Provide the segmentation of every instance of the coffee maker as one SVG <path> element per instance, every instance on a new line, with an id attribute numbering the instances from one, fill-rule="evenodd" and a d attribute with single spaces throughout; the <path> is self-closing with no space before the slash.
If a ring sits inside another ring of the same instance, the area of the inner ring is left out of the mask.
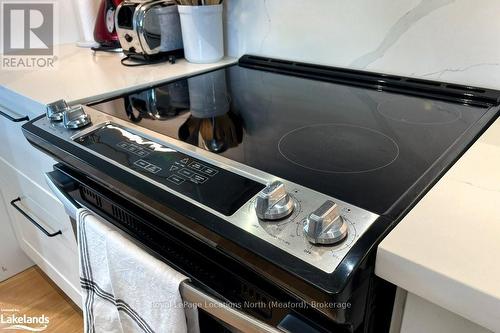
<path id="1" fill-rule="evenodd" d="M 120 45 L 118 37 L 115 26 L 115 13 L 118 6 L 124 0 L 102 0 L 99 9 L 96 19 L 94 30 L 94 39 L 101 46 L 97 49 L 115 49 L 120 48 Z"/>

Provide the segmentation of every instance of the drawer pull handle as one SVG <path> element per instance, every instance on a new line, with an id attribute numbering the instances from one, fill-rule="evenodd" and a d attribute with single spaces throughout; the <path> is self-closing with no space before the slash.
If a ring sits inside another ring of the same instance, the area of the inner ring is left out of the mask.
<path id="1" fill-rule="evenodd" d="M 10 202 L 11 205 L 27 219 L 34 225 L 43 232 L 46 236 L 50 237 L 54 237 L 58 235 L 62 234 L 62 231 L 60 230 L 54 233 L 50 233 L 45 229 L 38 223 L 25 212 L 17 205 L 16 206 L 16 202 L 20 202 L 22 198 L 18 197 Z"/>
<path id="2" fill-rule="evenodd" d="M 30 120 L 28 116 L 24 116 L 17 118 L 12 117 L 12 116 L 2 110 L 10 110 L 3 106 L 2 106 L 0 110 L 0 115 L 4 116 L 4 117 L 13 122 L 17 122 L 28 121 Z"/>

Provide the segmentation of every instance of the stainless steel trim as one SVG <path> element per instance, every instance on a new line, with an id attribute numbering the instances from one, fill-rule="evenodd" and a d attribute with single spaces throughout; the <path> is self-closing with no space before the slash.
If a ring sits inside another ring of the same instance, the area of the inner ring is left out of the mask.
<path id="1" fill-rule="evenodd" d="M 164 2 L 163 0 L 159 0 L 161 1 L 156 1 L 139 5 L 136 11 L 137 15 L 134 18 L 134 24 L 136 28 L 138 37 L 141 45 L 146 54 L 154 54 L 158 53 L 160 49 L 160 45 L 153 49 L 150 48 L 148 44 L 144 34 L 146 15 L 148 15 L 148 9 L 149 9 L 159 3 Z"/>
<path id="2" fill-rule="evenodd" d="M 236 329 L 246 333 L 277 333 L 282 331 L 275 328 L 228 305 L 214 297 L 209 295 L 187 282 L 183 282 L 180 286 L 180 293 L 183 299 L 183 300 L 196 305 L 214 317 L 226 323 Z"/>
<path id="3" fill-rule="evenodd" d="M 158 4 L 164 3 L 170 5 L 175 5 L 175 2 L 168 0 L 159 0 L 143 3 L 143 1 L 134 0 L 123 3 L 118 6 L 115 15 L 115 22 L 118 22 L 118 14 L 123 5 L 128 5 L 135 4 L 133 18 L 132 29 L 122 28 L 117 25 L 117 32 L 120 43 L 124 50 L 130 50 L 130 48 L 134 48 L 136 53 L 140 54 L 151 55 L 156 54 L 160 52 L 160 46 L 151 49 L 148 44 L 144 34 L 144 24 L 148 10 Z M 133 38 L 130 42 L 125 39 L 126 33 Z"/>
<path id="4" fill-rule="evenodd" d="M 68 197 L 68 195 L 61 191 L 58 187 L 52 180 L 48 173 L 45 173 L 45 179 L 47 184 L 53 193 L 57 198 L 63 205 L 67 214 L 68 214 L 70 218 L 76 219 L 77 215 L 78 207 L 73 204 L 73 200 Z"/>

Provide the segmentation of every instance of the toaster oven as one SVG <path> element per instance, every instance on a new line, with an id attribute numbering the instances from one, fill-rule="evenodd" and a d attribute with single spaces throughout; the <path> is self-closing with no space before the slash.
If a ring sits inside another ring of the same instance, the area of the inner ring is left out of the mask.
<path id="1" fill-rule="evenodd" d="M 137 58 L 145 60 L 150 60 L 169 55 L 181 55 L 183 48 L 179 14 L 175 2 L 168 0 L 151 1 L 131 0 L 127 0 L 118 6 L 116 14 L 116 28 L 120 44 L 125 54 L 131 58 Z"/>

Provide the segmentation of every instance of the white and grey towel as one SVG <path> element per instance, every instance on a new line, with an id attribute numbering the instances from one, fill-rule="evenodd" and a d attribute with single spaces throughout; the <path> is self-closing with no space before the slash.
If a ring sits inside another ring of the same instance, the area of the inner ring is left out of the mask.
<path id="1" fill-rule="evenodd" d="M 197 310 L 190 307 L 184 308 L 178 286 L 187 278 L 153 257 L 124 236 L 119 230 L 101 221 L 84 208 L 78 211 L 78 233 L 80 272 L 80 281 L 83 293 L 84 333 L 132 333 L 139 332 L 150 333 L 154 332 L 163 333 L 194 333 L 199 331 Z"/>

